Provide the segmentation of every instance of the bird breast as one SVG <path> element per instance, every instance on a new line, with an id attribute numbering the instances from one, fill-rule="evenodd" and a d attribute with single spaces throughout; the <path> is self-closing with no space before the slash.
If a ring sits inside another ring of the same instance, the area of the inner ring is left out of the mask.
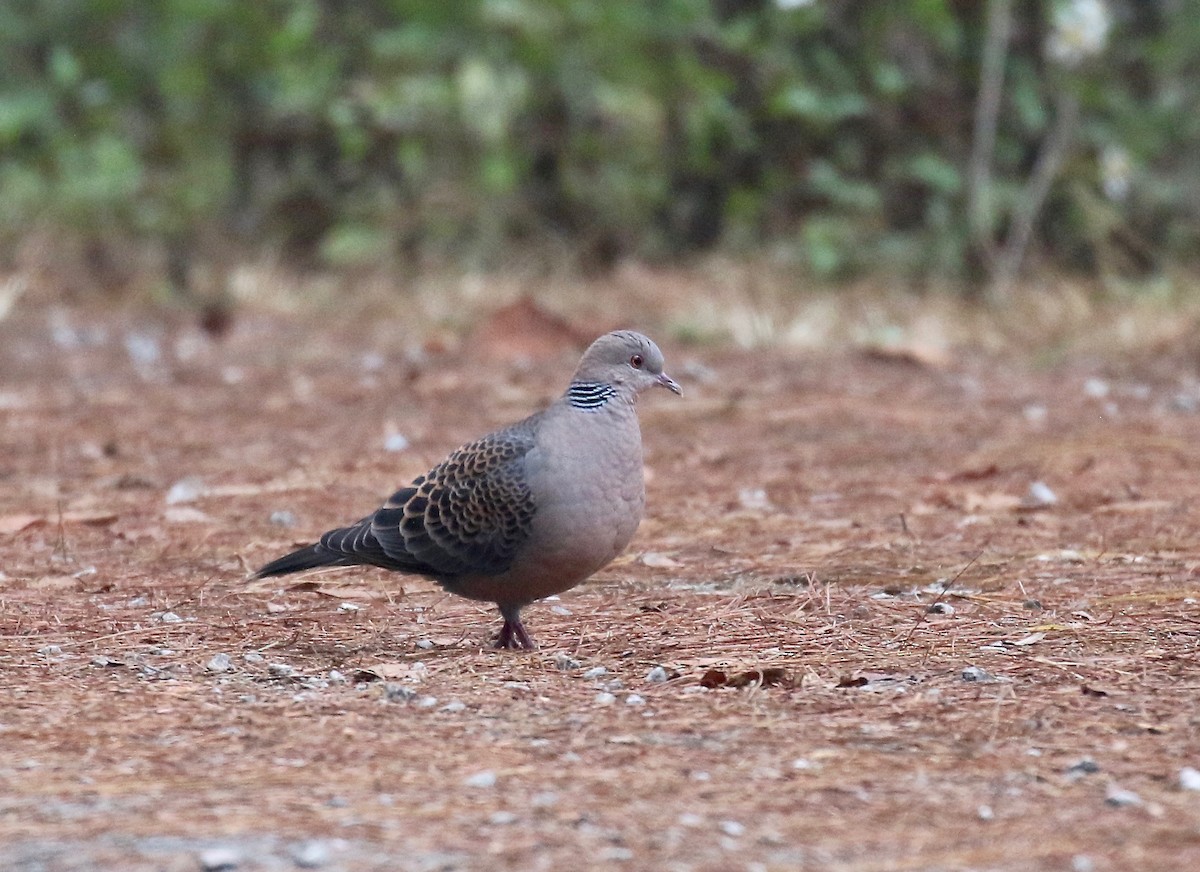
<path id="1" fill-rule="evenodd" d="M 536 505 L 527 554 L 538 555 L 539 566 L 528 568 L 561 591 L 575 585 L 619 555 L 630 542 L 643 516 L 645 500 L 642 443 L 637 419 L 633 406 L 612 404 L 600 410 L 570 409 L 545 421 L 536 447 L 527 457 L 530 486 Z"/>

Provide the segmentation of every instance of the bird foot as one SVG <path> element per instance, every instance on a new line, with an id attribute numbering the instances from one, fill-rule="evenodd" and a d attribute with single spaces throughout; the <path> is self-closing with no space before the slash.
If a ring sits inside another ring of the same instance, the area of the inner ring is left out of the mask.
<path id="1" fill-rule="evenodd" d="M 506 619 L 494 643 L 494 647 L 498 649 L 525 650 L 535 650 L 536 646 L 519 619 Z"/>

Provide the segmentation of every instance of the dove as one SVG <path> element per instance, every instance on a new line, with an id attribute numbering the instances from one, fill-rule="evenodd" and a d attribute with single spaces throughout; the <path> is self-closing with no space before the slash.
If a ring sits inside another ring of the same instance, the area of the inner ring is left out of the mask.
<path id="1" fill-rule="evenodd" d="M 450 593 L 497 604 L 503 620 L 494 647 L 529 650 L 536 647 L 521 620 L 521 610 L 532 602 L 572 589 L 612 561 L 626 548 L 642 520 L 645 504 L 643 448 L 635 401 L 644 390 L 660 386 L 682 396 L 681 387 L 664 372 L 664 358 L 657 344 L 638 332 L 621 330 L 598 337 L 583 355 L 565 392 L 550 406 L 518 422 L 457 448 L 435 467 L 392 495 L 380 508 L 350 526 L 329 530 L 315 543 L 274 560 L 257 571 L 255 578 L 278 576 L 321 567 L 371 566 L 432 579 Z"/>

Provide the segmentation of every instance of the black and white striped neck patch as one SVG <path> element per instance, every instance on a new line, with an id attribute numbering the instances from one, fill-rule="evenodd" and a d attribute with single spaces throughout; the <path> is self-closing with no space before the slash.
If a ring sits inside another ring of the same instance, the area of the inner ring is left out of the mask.
<path id="1" fill-rule="evenodd" d="M 612 385 L 600 382 L 581 382 L 572 382 L 566 393 L 566 398 L 569 404 L 576 408 L 591 410 L 601 408 L 616 394 L 616 390 Z"/>

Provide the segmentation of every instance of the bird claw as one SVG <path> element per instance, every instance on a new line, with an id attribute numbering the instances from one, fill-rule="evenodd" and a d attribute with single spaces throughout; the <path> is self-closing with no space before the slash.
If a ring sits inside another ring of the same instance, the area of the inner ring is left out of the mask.
<path id="1" fill-rule="evenodd" d="M 495 649 L 524 650 L 536 650 L 536 645 L 530 637 L 520 620 L 512 620 L 506 619 L 494 643 Z"/>

